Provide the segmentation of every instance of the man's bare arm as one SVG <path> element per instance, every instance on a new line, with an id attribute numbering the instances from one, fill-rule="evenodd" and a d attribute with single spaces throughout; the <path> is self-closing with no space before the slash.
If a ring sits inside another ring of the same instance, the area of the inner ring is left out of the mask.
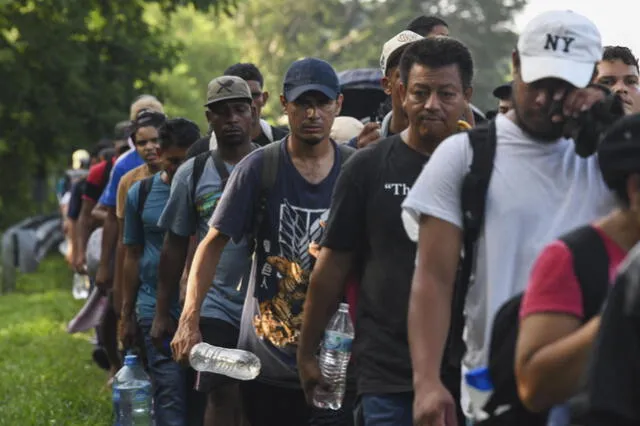
<path id="1" fill-rule="evenodd" d="M 198 245 L 198 241 L 196 236 L 192 236 L 189 240 L 187 255 L 184 266 L 183 272 L 181 277 L 179 287 L 180 300 L 181 306 L 184 302 L 186 292 L 186 288 L 190 271 L 195 253 Z"/>
<path id="2" fill-rule="evenodd" d="M 535 413 L 551 408 L 553 405 L 562 403 L 575 394 L 583 383 L 592 346 L 600 326 L 600 317 L 595 317 L 582 327 L 578 318 L 569 315 L 557 313 L 541 313 L 527 316 L 520 322 L 515 364 L 516 380 L 518 391 L 524 405 Z"/>
<path id="3" fill-rule="evenodd" d="M 122 276 L 122 304 L 121 315 L 123 318 L 132 316 L 135 311 L 135 305 L 137 298 L 137 294 L 140 286 L 139 271 L 139 264 L 142 254 L 143 246 L 139 245 L 133 245 L 129 246 L 125 246 L 124 249 L 125 254 L 124 258 Z"/>
<path id="4" fill-rule="evenodd" d="M 118 238 L 118 225 L 114 207 L 105 207 L 106 211 L 106 216 L 104 221 L 100 262 L 96 278 L 96 285 L 101 289 L 105 290 L 111 287 L 112 283 L 111 265 Z"/>
<path id="5" fill-rule="evenodd" d="M 189 245 L 190 237 L 183 237 L 176 234 L 169 230 L 166 233 L 161 254 L 158 274 L 156 316 L 168 316 L 170 311 L 171 303 L 171 296 L 177 292 L 187 257 L 187 249 Z"/>
<path id="6" fill-rule="evenodd" d="M 83 199 L 80 215 L 78 221 L 76 233 L 77 236 L 76 241 L 76 250 L 74 263 L 75 269 L 79 272 L 84 270 L 84 266 L 86 263 L 86 250 L 89 238 L 94 229 L 97 227 L 97 221 L 92 217 L 91 212 L 97 203 L 93 200 L 87 199 Z"/>
<path id="7" fill-rule="evenodd" d="M 298 358 L 310 358 L 314 357 L 324 331 L 331 317 L 335 312 L 341 297 L 344 293 L 344 289 L 347 277 L 352 265 L 353 256 L 351 252 L 342 252 L 323 247 L 320 252 L 318 259 L 312 272 L 304 306 L 304 313 L 298 351 Z"/>
<path id="8" fill-rule="evenodd" d="M 119 218 L 117 219 L 118 232 L 117 230 L 118 236 L 116 246 L 116 251 L 114 267 L 113 290 L 113 299 L 116 312 L 120 312 L 122 308 L 122 286 L 123 270 L 125 254 L 125 247 L 123 242 L 124 232 L 124 220 Z"/>
<path id="9" fill-rule="evenodd" d="M 201 242 L 196 251 L 190 272 L 187 287 L 186 297 L 178 328 L 171 343 L 174 358 L 179 362 L 184 362 L 188 359 L 191 348 L 200 341 L 201 337 L 199 330 L 200 312 L 202 304 L 214 278 L 221 254 L 230 238 L 214 228 L 210 228 L 208 234 Z"/>
<path id="10" fill-rule="evenodd" d="M 105 206 L 101 204 L 96 204 L 96 206 L 92 209 L 91 214 L 91 215 L 94 219 L 100 223 L 104 224 L 107 219 L 108 213 L 108 208 Z"/>
<path id="11" fill-rule="evenodd" d="M 136 333 L 136 322 L 135 307 L 137 298 L 137 294 L 141 283 L 139 277 L 139 263 L 142 256 L 143 245 L 131 245 L 123 247 L 125 252 L 123 266 L 121 288 L 122 300 L 120 317 L 121 317 L 119 334 L 120 340 L 125 348 L 130 348 L 134 345 Z"/>
<path id="12" fill-rule="evenodd" d="M 214 278 L 218 263 L 223 250 L 230 238 L 214 228 L 210 228 L 208 233 L 198 246 L 195 253 L 188 280 L 185 302 L 180 321 L 186 321 L 197 324 L 200 318 L 200 310 L 203 302 Z"/>
<path id="13" fill-rule="evenodd" d="M 417 265 L 415 270 L 409 302 L 408 333 L 414 376 L 414 386 L 418 389 L 440 382 L 440 368 L 451 319 L 451 307 L 455 278 L 461 250 L 461 232 L 459 228 L 445 221 L 431 217 L 423 216 L 420 221 Z"/>

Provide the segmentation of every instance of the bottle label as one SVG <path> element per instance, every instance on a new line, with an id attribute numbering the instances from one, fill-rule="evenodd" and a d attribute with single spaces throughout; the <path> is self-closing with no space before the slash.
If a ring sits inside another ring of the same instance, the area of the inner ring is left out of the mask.
<path id="1" fill-rule="evenodd" d="M 335 331 L 328 331 L 325 333 L 324 346 L 324 350 L 333 350 L 341 352 L 351 352 L 351 350 L 353 339 L 352 337 L 346 334 Z"/>
<path id="2" fill-rule="evenodd" d="M 136 390 L 136 391 L 133 397 L 133 401 L 136 402 L 143 402 L 147 401 L 150 397 L 150 387 L 144 387 Z"/>

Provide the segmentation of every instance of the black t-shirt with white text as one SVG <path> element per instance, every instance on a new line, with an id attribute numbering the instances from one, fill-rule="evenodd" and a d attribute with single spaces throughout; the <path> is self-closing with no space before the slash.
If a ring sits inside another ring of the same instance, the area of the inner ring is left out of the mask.
<path id="1" fill-rule="evenodd" d="M 429 158 L 411 148 L 397 134 L 356 152 L 345 165 L 336 185 L 323 245 L 337 251 L 350 251 L 361 261 L 362 273 L 359 286 L 353 351 L 359 394 L 408 392 L 412 390 L 412 372 L 408 345 L 407 326 L 408 303 L 416 253 L 416 244 L 409 239 L 403 227 L 401 216 L 401 204 Z"/>

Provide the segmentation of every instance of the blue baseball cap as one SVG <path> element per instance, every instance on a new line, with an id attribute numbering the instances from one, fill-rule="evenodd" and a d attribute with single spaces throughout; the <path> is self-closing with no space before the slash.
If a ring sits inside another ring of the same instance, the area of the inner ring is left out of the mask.
<path id="1" fill-rule="evenodd" d="M 340 87 L 338 77 L 335 71 L 331 65 L 325 61 L 315 58 L 306 58 L 294 62 L 287 71 L 284 80 L 283 90 L 286 100 L 290 102 L 294 101 L 301 95 L 310 91 L 319 91 L 331 99 L 336 100 L 340 92 Z"/>

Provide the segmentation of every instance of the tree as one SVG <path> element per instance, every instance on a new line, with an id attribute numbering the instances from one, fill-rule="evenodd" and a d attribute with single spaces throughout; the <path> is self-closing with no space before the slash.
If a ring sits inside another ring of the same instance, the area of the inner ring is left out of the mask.
<path id="1" fill-rule="evenodd" d="M 135 94 L 154 90 L 148 77 L 151 73 L 172 65 L 175 60 L 175 50 L 162 35 L 166 28 L 150 26 L 144 19 L 144 1 L 117 0 L 86 0 L 78 3 L 64 0 L 14 0 L 0 3 L 0 113 L 0 229 L 30 213 L 33 209 L 30 190 L 35 180 L 43 181 L 50 170 L 56 168 L 67 159 L 73 148 L 89 146 L 103 135 L 111 135 L 114 123 L 127 117 L 128 106 Z M 208 7 L 211 2 L 200 0 L 191 2 L 162 0 L 157 3 L 165 14 L 180 5 L 192 3 L 199 7 Z M 220 0 L 213 5 L 220 12 L 230 11 L 234 4 L 234 0 Z"/>
<path id="2" fill-rule="evenodd" d="M 287 68 L 291 62 L 304 56 L 315 56 L 329 61 L 339 71 L 351 68 L 378 67 L 382 45 L 395 34 L 403 30 L 411 20 L 420 14 L 432 14 L 441 16 L 448 22 L 452 36 L 459 38 L 471 49 L 475 61 L 476 69 L 474 104 L 484 109 L 494 106 L 494 100 L 489 96 L 494 87 L 502 82 L 508 71 L 508 57 L 516 42 L 516 36 L 509 28 L 514 14 L 524 7 L 526 0 L 443 0 L 430 3 L 419 0 L 328 0 L 321 2 L 309 0 L 273 0 L 266 2 L 259 0 L 248 0 L 238 6 L 237 16 L 244 39 L 243 58 L 257 62 L 266 75 L 267 87 L 273 91 L 281 89 L 281 82 Z M 280 110 L 276 97 L 272 97 L 267 113 L 273 114 Z"/>
<path id="3" fill-rule="evenodd" d="M 205 100 L 207 83 L 212 79 L 221 75 L 229 65 L 239 61 L 242 42 L 235 34 L 236 23 L 226 15 L 216 18 L 215 11 L 199 11 L 193 6 L 179 7 L 170 15 L 163 14 L 162 10 L 156 5 L 150 5 L 147 9 L 150 23 L 154 26 L 163 26 L 168 29 L 164 35 L 166 44 L 175 43 L 176 47 L 177 60 L 174 66 L 151 74 L 151 80 L 157 88 L 157 92 L 164 100 L 167 113 L 171 116 L 182 116 L 196 121 L 204 133 L 208 125 L 205 118 L 203 105 Z"/>

